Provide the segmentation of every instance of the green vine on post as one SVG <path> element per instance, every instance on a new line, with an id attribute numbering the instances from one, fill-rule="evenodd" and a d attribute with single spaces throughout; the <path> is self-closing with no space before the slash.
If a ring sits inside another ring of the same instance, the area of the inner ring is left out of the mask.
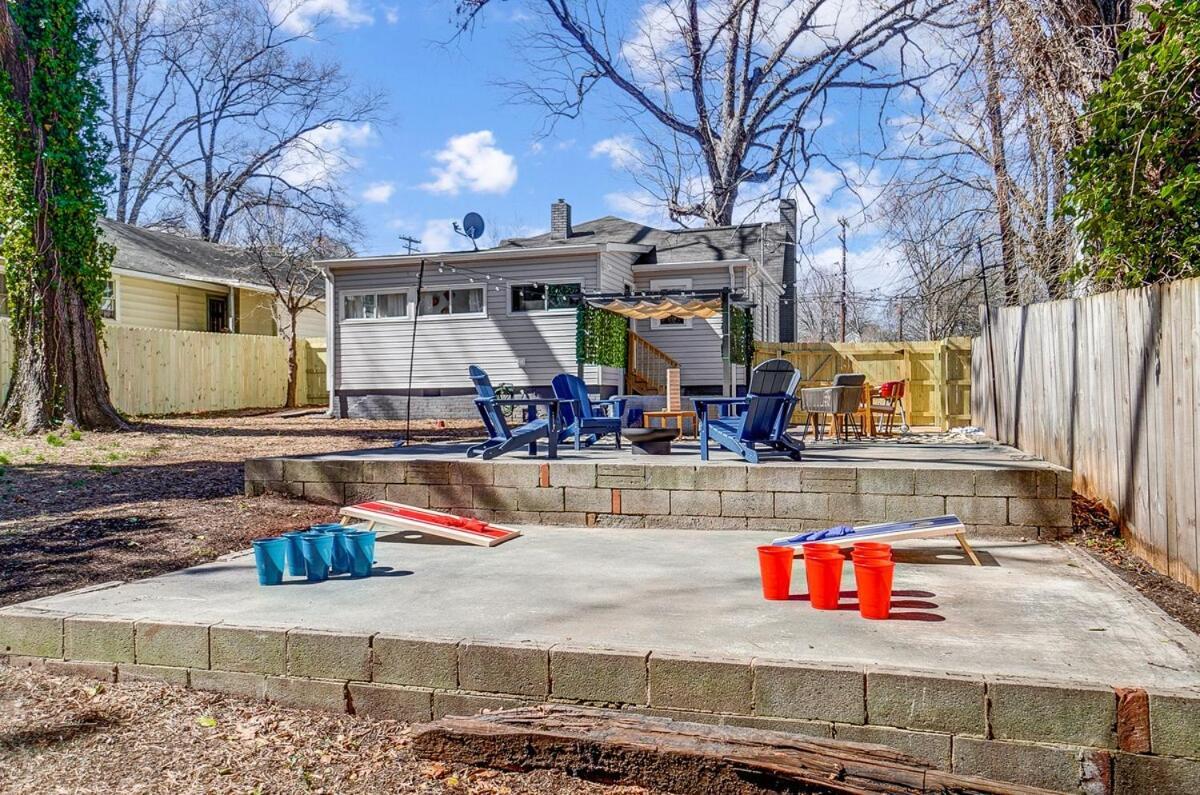
<path id="1" fill-rule="evenodd" d="M 739 365 L 749 365 L 753 359 L 754 341 L 754 325 L 753 316 L 749 309 L 733 305 L 729 308 L 730 328 L 730 362 Z"/>
<path id="2" fill-rule="evenodd" d="M 577 309 L 576 354 L 577 363 L 581 365 L 588 364 L 624 369 L 627 363 L 627 339 L 628 323 L 626 318 L 613 312 L 592 306 L 585 301 L 580 303 Z"/>

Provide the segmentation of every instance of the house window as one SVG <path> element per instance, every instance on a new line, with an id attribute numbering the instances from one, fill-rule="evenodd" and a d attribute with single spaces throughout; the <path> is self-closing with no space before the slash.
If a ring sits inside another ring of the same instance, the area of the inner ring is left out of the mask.
<path id="1" fill-rule="evenodd" d="M 510 289 L 510 310 L 515 313 L 536 312 L 574 309 L 580 301 L 576 296 L 582 292 L 582 284 L 578 282 L 558 283 L 539 283 L 512 285 Z"/>
<path id="2" fill-rule="evenodd" d="M 117 304 L 116 297 L 115 281 L 111 279 L 105 281 L 103 292 L 100 304 L 100 313 L 101 317 L 115 321 L 116 317 L 116 308 Z"/>
<path id="3" fill-rule="evenodd" d="M 652 280 L 650 284 L 650 291 L 669 291 L 692 290 L 692 279 L 664 279 L 662 280 Z M 693 318 L 666 317 L 661 319 L 651 319 L 651 329 L 663 328 L 668 329 L 691 329 Z"/>
<path id="4" fill-rule="evenodd" d="M 390 292 L 343 294 L 343 320 L 371 320 L 402 319 L 408 317 L 409 295 L 407 291 L 394 291 Z"/>
<path id="5" fill-rule="evenodd" d="M 454 287 L 450 288 L 421 291 L 417 312 L 421 316 L 486 316 L 484 287 Z"/>

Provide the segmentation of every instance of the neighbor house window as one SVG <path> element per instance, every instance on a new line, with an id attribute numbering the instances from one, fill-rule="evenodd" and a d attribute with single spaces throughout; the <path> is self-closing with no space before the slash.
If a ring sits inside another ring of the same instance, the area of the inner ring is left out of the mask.
<path id="1" fill-rule="evenodd" d="M 652 280 L 650 284 L 650 291 L 676 291 L 692 289 L 692 279 L 665 279 L 663 280 Z M 666 328 L 670 329 L 677 328 L 692 328 L 692 318 L 667 317 L 660 319 L 651 319 L 651 329 Z"/>
<path id="2" fill-rule="evenodd" d="M 421 316 L 485 316 L 485 292 L 483 287 L 454 287 L 450 288 L 421 291 L 417 312 Z"/>
<path id="3" fill-rule="evenodd" d="M 408 302 L 409 295 L 407 291 L 393 291 L 373 293 L 357 293 L 343 295 L 343 320 L 369 320 L 402 319 L 408 317 Z"/>
<path id="4" fill-rule="evenodd" d="M 510 289 L 510 306 L 512 312 L 533 312 L 574 309 L 579 303 L 578 295 L 582 292 L 582 284 L 577 281 L 567 283 L 537 283 L 512 285 Z"/>
<path id="5" fill-rule="evenodd" d="M 111 320 L 116 320 L 116 293 L 114 280 L 105 280 L 100 307 L 100 316 Z"/>

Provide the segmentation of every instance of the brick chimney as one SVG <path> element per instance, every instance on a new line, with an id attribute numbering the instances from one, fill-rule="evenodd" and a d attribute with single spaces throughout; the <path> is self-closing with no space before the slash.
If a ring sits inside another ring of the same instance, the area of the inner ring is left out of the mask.
<path id="1" fill-rule="evenodd" d="M 572 236 L 571 206 L 560 197 L 551 207 L 551 220 L 550 235 L 552 239 L 568 239 Z"/>
<path id="2" fill-rule="evenodd" d="M 785 236 L 781 277 L 784 287 L 779 309 L 779 322 L 780 341 L 785 342 L 795 341 L 796 333 L 796 296 L 795 281 L 797 276 L 796 259 L 797 224 L 797 203 L 795 199 L 782 199 L 779 204 L 779 218 Z"/>

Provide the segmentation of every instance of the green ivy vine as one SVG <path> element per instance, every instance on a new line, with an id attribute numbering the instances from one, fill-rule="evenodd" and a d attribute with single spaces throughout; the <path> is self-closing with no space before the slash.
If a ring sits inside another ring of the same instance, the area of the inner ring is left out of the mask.
<path id="1" fill-rule="evenodd" d="M 729 306 L 730 328 L 730 363 L 741 365 L 748 365 L 752 362 L 754 347 L 754 324 L 753 315 L 749 309 L 737 306 Z"/>
<path id="2" fill-rule="evenodd" d="M 114 251 L 100 239 L 96 221 L 104 209 L 102 195 L 110 179 L 105 170 L 106 147 L 98 129 L 99 88 L 88 76 L 96 57 L 95 42 L 87 31 L 89 20 L 78 0 L 26 0 L 6 4 L 14 24 L 24 40 L 18 54 L 33 62 L 28 111 L 17 98 L 10 74 L 0 72 L 0 245 L 9 309 L 15 335 L 30 327 L 28 320 L 43 311 L 40 288 L 56 278 L 78 292 L 96 323 Z M 57 269 L 34 245 L 34 229 L 42 211 L 36 194 L 35 168 L 45 168 L 46 222 L 57 254 Z"/>
<path id="3" fill-rule="evenodd" d="M 585 301 L 579 304 L 577 308 L 576 341 L 576 359 L 579 364 L 591 364 L 622 369 L 626 367 L 628 322 L 626 318 L 610 311 L 591 306 Z"/>

